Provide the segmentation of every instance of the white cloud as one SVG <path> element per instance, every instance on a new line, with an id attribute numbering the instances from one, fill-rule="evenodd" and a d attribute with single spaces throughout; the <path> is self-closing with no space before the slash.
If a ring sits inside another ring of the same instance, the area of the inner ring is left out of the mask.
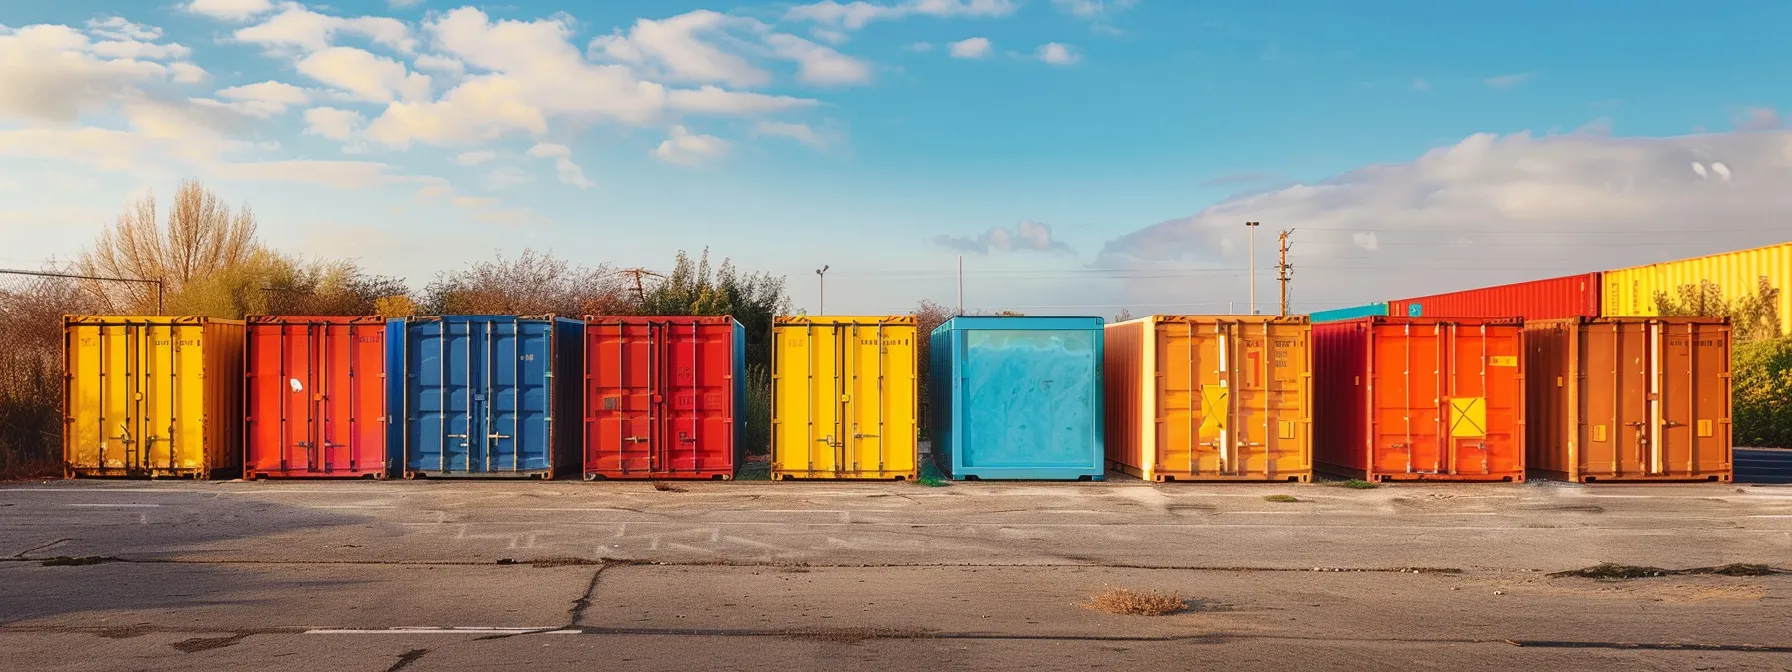
<path id="1" fill-rule="evenodd" d="M 935 45 L 929 42 L 917 42 L 905 46 L 904 49 L 917 53 L 925 53 L 931 51 Z"/>
<path id="2" fill-rule="evenodd" d="M 1736 127 L 1740 130 L 1756 131 L 1763 130 L 1774 130 L 1781 126 L 1782 121 L 1777 111 L 1769 107 L 1749 107 L 1743 109 L 1736 119 Z"/>
<path id="3" fill-rule="evenodd" d="M 670 129 L 670 137 L 664 141 L 653 151 L 653 155 L 666 162 L 684 166 L 696 166 L 725 155 L 729 148 L 729 143 L 719 137 L 690 133 L 684 126 L 675 126 Z"/>
<path id="4" fill-rule="evenodd" d="M 964 253 L 985 255 L 995 252 L 1028 252 L 1073 253 L 1068 243 L 1054 239 L 1049 225 L 1029 220 L 1022 220 L 1013 231 L 1000 227 L 993 227 L 975 237 L 943 235 L 936 236 L 933 240 L 934 244 Z"/>
<path id="5" fill-rule="evenodd" d="M 496 159 L 496 153 L 489 150 L 481 150 L 462 153 L 458 155 L 454 158 L 454 162 L 458 165 L 463 166 L 476 166 L 490 161 Z"/>
<path id="6" fill-rule="evenodd" d="M 109 58 L 167 60 L 185 58 L 191 54 L 191 49 L 179 44 L 159 44 L 129 40 L 100 41 L 92 45 L 91 50 L 94 54 Z"/>
<path id="7" fill-rule="evenodd" d="M 798 63 L 798 78 L 805 83 L 820 85 L 849 85 L 870 83 L 872 76 L 872 69 L 867 63 L 854 59 L 828 47 L 797 37 L 785 34 L 774 34 L 767 37 L 767 42 L 778 57 Z"/>
<path id="8" fill-rule="evenodd" d="M 245 21 L 256 16 L 272 11 L 274 7 L 272 0 L 193 0 L 183 6 L 187 11 L 217 19 L 232 21 Z"/>
<path id="9" fill-rule="evenodd" d="M 126 128 L 44 126 L 0 130 L 0 155 L 47 159 L 91 166 L 101 170 L 134 170 L 169 164 L 205 165 L 216 162 L 227 153 L 256 150 L 264 145 L 231 138 L 247 131 L 251 120 L 240 113 L 214 101 L 166 102 L 132 98 L 118 103 L 112 108 L 124 118 Z"/>
<path id="10" fill-rule="evenodd" d="M 876 21 L 896 20 L 912 16 L 927 16 L 939 18 L 964 17 L 1000 17 L 1010 15 L 1018 9 L 1019 3 L 1012 0 L 907 0 L 894 4 L 880 4 L 858 0 L 842 4 L 833 0 L 827 0 L 818 3 L 795 7 L 787 11 L 785 18 L 789 20 L 804 20 L 854 30 Z"/>
<path id="11" fill-rule="evenodd" d="M 88 32 L 98 37 L 121 41 L 152 41 L 160 39 L 163 35 L 162 29 L 135 23 L 117 16 L 100 19 L 91 19 L 86 22 Z"/>
<path id="12" fill-rule="evenodd" d="M 818 104 L 816 100 L 747 92 L 728 91 L 712 86 L 705 86 L 694 90 L 675 90 L 668 93 L 667 104 L 671 109 L 687 112 L 721 115 L 746 114 L 766 114 L 813 107 Z"/>
<path id="13" fill-rule="evenodd" d="M 1484 80 L 1485 84 L 1490 88 L 1497 90 L 1508 90 L 1522 85 L 1534 78 L 1534 73 L 1527 72 L 1490 77 Z"/>
<path id="14" fill-rule="evenodd" d="M 1053 4 L 1062 12 L 1084 19 L 1094 19 L 1127 9 L 1136 4 L 1136 0 L 1053 0 Z"/>
<path id="15" fill-rule="evenodd" d="M 535 180 L 535 175 L 514 166 L 504 166 L 494 170 L 487 175 L 486 183 L 487 189 L 500 190 L 507 189 L 531 183 Z"/>
<path id="16" fill-rule="evenodd" d="M 731 28 L 752 30 L 765 28 L 759 22 L 706 10 L 699 10 L 661 20 L 639 19 L 626 35 L 619 30 L 614 34 L 593 39 L 590 46 L 594 54 L 601 54 L 614 61 L 645 67 L 650 73 L 672 81 L 725 84 L 746 87 L 759 86 L 770 82 L 771 74 L 757 67 L 745 58 L 718 45 L 723 44 L 738 47 L 744 41 L 728 33 Z"/>
<path id="17" fill-rule="evenodd" d="M 1358 232 L 1352 234 L 1351 239 L 1356 246 L 1368 251 L 1375 251 L 1379 249 L 1379 239 L 1375 233 L 1371 232 Z"/>
<path id="18" fill-rule="evenodd" d="M 209 78 L 209 74 L 202 68 L 194 64 L 185 62 L 178 62 L 170 65 L 169 70 L 175 83 L 194 84 L 204 82 Z"/>
<path id="19" fill-rule="evenodd" d="M 216 95 L 236 102 L 231 103 L 237 110 L 259 118 L 267 118 L 282 114 L 291 106 L 304 105 L 310 102 L 309 92 L 303 88 L 271 80 L 254 84 L 232 87 L 220 90 Z"/>
<path id="20" fill-rule="evenodd" d="M 72 122 L 85 112 L 100 110 L 141 96 L 142 89 L 169 82 L 184 83 L 203 79 L 203 71 L 187 63 L 163 64 L 145 60 L 96 54 L 89 38 L 79 31 L 61 25 L 35 25 L 14 29 L 0 26 L 0 119 L 23 119 L 43 121 Z"/>
<path id="21" fill-rule="evenodd" d="M 365 122 L 365 118 L 358 112 L 328 107 L 319 107 L 306 110 L 303 116 L 307 125 L 306 134 L 319 136 L 338 141 L 346 141 L 353 137 Z"/>
<path id="22" fill-rule="evenodd" d="M 1371 165 L 1325 180 L 1234 197 L 1188 217 L 1155 224 L 1108 242 L 1097 262 L 1099 266 L 1237 269 L 1244 263 L 1247 234 L 1240 221 L 1263 221 L 1266 227 L 1294 227 L 1294 290 L 1298 301 L 1341 305 L 1644 263 L 1778 242 L 1785 237 L 1772 227 L 1792 205 L 1792 131 L 1651 138 L 1621 138 L 1580 133 L 1552 136 L 1480 134 L 1430 151 L 1408 163 Z M 1243 295 L 1243 277 L 1217 274 L 1200 297 L 1177 297 L 1175 301 L 1235 299 Z M 1411 260 L 1395 265 L 1366 258 L 1363 234 L 1373 234 L 1377 255 L 1397 251 Z M 1141 282 L 1132 300 L 1147 302 L 1168 297 Z"/>
<path id="23" fill-rule="evenodd" d="M 993 50 L 989 39 L 982 37 L 975 37 L 948 43 L 948 52 L 953 58 L 968 59 L 981 59 L 990 55 Z"/>
<path id="24" fill-rule="evenodd" d="M 760 121 L 754 125 L 754 133 L 759 135 L 784 138 L 796 141 L 809 146 L 818 150 L 825 149 L 832 141 L 807 124 L 786 122 L 768 121 Z"/>
<path id="25" fill-rule="evenodd" d="M 383 163 L 362 161 L 288 160 L 225 164 L 216 170 L 217 176 L 224 180 L 291 182 L 320 184 L 344 190 L 364 189 L 409 180 L 387 173 L 391 167 Z"/>
<path id="26" fill-rule="evenodd" d="M 845 43 L 850 40 L 850 36 L 842 31 L 816 26 L 809 31 L 810 35 L 821 41 L 834 45 L 840 45 Z"/>
<path id="27" fill-rule="evenodd" d="M 381 103 L 400 100 L 415 102 L 429 99 L 431 81 L 427 75 L 408 72 L 402 63 L 351 47 L 330 47 L 306 56 L 295 65 L 298 71 L 317 81 L 343 90 L 358 100 Z"/>
<path id="28" fill-rule="evenodd" d="M 582 189 L 589 188 L 591 184 L 584 174 L 583 169 L 571 160 L 571 149 L 563 145 L 547 143 L 540 143 L 528 150 L 527 155 L 536 158 L 554 159 L 557 176 L 560 182 Z"/>
<path id="29" fill-rule="evenodd" d="M 429 54 L 423 54 L 416 57 L 413 61 L 414 67 L 420 70 L 426 70 L 457 77 L 465 74 L 465 65 L 458 60 L 452 58 Z"/>
<path id="30" fill-rule="evenodd" d="M 1074 46 L 1054 42 L 1039 46 L 1035 52 L 1035 56 L 1040 60 L 1051 65 L 1066 66 L 1074 64 L 1080 60 L 1080 56 Z"/>
<path id="31" fill-rule="evenodd" d="M 330 47 L 337 32 L 362 36 L 378 44 L 403 53 L 410 53 L 417 47 L 417 41 L 406 24 L 393 18 L 367 16 L 351 18 L 339 17 L 315 13 L 296 3 L 285 4 L 280 13 L 259 24 L 238 30 L 234 34 L 235 40 L 277 48 L 295 48 L 305 51 L 318 51 Z"/>

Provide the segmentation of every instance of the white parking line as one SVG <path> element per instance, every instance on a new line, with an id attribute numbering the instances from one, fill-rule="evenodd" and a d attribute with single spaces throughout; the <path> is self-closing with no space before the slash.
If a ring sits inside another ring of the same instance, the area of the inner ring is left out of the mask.
<path id="1" fill-rule="evenodd" d="M 537 627 L 483 627 L 479 626 L 451 627 L 402 626 L 391 628 L 321 628 L 306 630 L 303 634 L 332 635 L 450 634 L 511 634 L 544 633 L 560 631 L 559 626 Z M 570 631 L 577 634 L 581 631 Z"/>
<path id="2" fill-rule="evenodd" d="M 160 504 L 135 503 L 77 503 L 75 504 L 65 504 L 64 507 L 94 507 L 113 508 L 117 507 L 130 508 L 149 508 L 160 507 Z"/>

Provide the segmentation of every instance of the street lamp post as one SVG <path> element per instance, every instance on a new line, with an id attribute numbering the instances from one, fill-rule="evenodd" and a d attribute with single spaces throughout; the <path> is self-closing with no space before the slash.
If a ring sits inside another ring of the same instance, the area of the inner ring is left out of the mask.
<path id="1" fill-rule="evenodd" d="M 1249 257 L 1249 314 L 1258 315 L 1256 292 L 1255 253 L 1255 233 L 1260 222 L 1249 221 L 1245 223 L 1250 232 Z"/>
<path id="2" fill-rule="evenodd" d="M 826 315 L 825 306 L 825 273 L 831 266 L 825 265 L 816 271 L 819 279 L 819 289 L 818 314 L 822 315 Z"/>

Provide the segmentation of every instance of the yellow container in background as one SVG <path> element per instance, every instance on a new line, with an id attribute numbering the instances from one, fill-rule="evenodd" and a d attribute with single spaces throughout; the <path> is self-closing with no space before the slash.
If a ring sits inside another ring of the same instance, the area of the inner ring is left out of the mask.
<path id="1" fill-rule="evenodd" d="M 1658 316 L 1659 312 L 1655 298 L 1658 292 L 1678 301 L 1678 289 L 1683 286 L 1700 287 L 1702 280 L 1718 285 L 1724 300 L 1734 303 L 1739 299 L 1757 294 L 1764 277 L 1768 285 L 1779 290 L 1777 309 L 1781 334 L 1792 334 L 1792 282 L 1792 242 L 1777 245 L 1604 272 L 1602 304 L 1604 317 Z"/>
<path id="2" fill-rule="evenodd" d="M 846 317 L 786 316 L 777 318 L 773 327 L 773 396 L 771 470 L 773 479 L 914 479 L 917 475 L 918 424 L 916 319 L 912 316 Z"/>
<path id="3" fill-rule="evenodd" d="M 69 316 L 64 319 L 65 343 L 64 444 L 65 470 L 72 476 L 239 477 L 242 459 L 244 322 L 199 317 L 101 316 Z"/>

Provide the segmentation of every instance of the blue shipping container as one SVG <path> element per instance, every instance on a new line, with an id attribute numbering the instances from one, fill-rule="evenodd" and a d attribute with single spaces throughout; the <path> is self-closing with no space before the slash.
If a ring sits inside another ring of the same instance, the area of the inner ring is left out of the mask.
<path id="1" fill-rule="evenodd" d="M 930 336 L 930 404 L 933 415 L 933 455 L 940 468 L 955 479 L 1100 480 L 1104 473 L 1103 409 L 1101 374 L 1104 320 L 1096 317 L 955 317 L 935 329 Z"/>
<path id="2" fill-rule="evenodd" d="M 408 477 L 549 477 L 576 472 L 581 464 L 579 427 L 584 323 L 548 317 L 476 316 L 441 316 L 390 320 L 387 332 L 388 388 L 399 431 L 389 432 L 388 459 L 390 472 Z"/>
<path id="3" fill-rule="evenodd" d="M 1309 315 L 1310 322 L 1314 324 L 1350 320 L 1365 317 L 1377 317 L 1388 316 L 1388 304 L 1383 302 L 1345 308 L 1341 308 L 1314 312 Z"/>

